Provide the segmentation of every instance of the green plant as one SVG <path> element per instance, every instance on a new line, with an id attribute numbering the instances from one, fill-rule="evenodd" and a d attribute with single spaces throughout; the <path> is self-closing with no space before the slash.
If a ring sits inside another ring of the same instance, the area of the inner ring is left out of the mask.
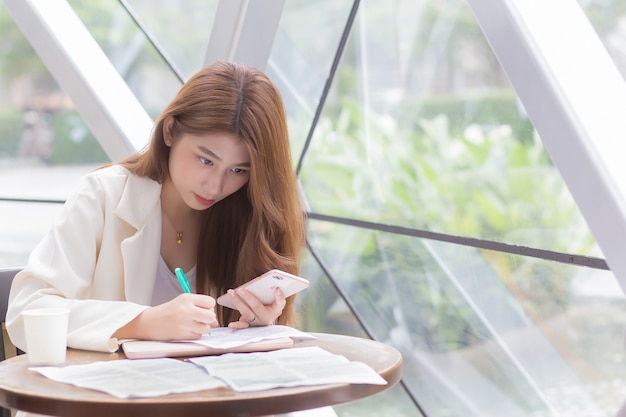
<path id="1" fill-rule="evenodd" d="M 401 126 L 391 116 L 371 114 L 364 120 L 359 105 L 344 101 L 344 106 L 332 116 L 321 118 L 301 175 L 304 190 L 313 212 L 475 238 L 479 238 L 572 253 L 587 253 L 595 243 L 557 171 L 535 133 L 525 140 L 518 139 L 509 125 L 488 125 L 470 124 L 454 133 L 445 114 L 419 119 L 410 127 Z M 490 336 L 476 319 L 476 314 L 436 265 L 427 266 L 432 258 L 419 239 L 362 231 L 348 234 L 345 227 L 324 227 L 313 222 L 310 235 L 318 248 L 333 248 L 323 253 L 324 260 L 339 270 L 345 285 L 360 312 L 366 315 L 366 321 L 383 333 L 399 320 L 396 307 L 400 296 L 420 309 L 418 320 L 404 318 L 408 327 L 422 335 L 420 341 L 428 350 L 455 349 Z M 509 309 L 523 311 L 531 317 L 548 317 L 566 309 L 571 295 L 569 287 L 573 269 L 554 263 L 492 251 L 477 251 L 493 275 L 511 293 Z M 381 277 L 388 277 L 399 295 L 382 294 L 376 289 Z"/>

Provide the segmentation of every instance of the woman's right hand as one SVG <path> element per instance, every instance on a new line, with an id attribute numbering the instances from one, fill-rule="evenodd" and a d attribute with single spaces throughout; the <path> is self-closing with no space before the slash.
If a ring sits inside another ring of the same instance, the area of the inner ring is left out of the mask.
<path id="1" fill-rule="evenodd" d="M 178 296 L 170 301 L 157 306 L 147 308 L 135 318 L 114 333 L 113 337 L 120 339 L 125 338 L 131 338 L 151 340 L 198 339 L 209 332 L 211 328 L 219 326 L 215 311 L 215 298 L 200 294 L 189 294 L 185 293 Z"/>

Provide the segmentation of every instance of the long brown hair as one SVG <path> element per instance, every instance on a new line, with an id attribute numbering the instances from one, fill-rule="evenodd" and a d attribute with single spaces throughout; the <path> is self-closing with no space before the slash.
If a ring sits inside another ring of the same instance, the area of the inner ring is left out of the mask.
<path id="1" fill-rule="evenodd" d="M 175 137 L 181 133 L 202 134 L 210 132 L 232 133 L 246 144 L 251 158 L 250 179 L 244 187 L 203 212 L 197 260 L 197 291 L 206 294 L 211 290 L 221 294 L 275 267 L 294 274 L 299 274 L 301 253 L 304 242 L 304 214 L 300 203 L 291 156 L 284 105 L 280 93 L 267 76 L 258 69 L 231 62 L 219 62 L 204 68 L 190 78 L 156 120 L 150 144 L 145 150 L 129 157 L 120 163 L 132 172 L 162 182 L 169 176 L 168 163 L 170 148 L 165 145 L 165 137 L 169 135 Z M 295 325 L 294 297 L 289 297 L 278 324 Z M 217 312 L 222 326 L 239 317 L 235 311 L 219 306 Z M 171 132 L 164 131 L 164 121 L 172 116 L 174 121 Z"/>

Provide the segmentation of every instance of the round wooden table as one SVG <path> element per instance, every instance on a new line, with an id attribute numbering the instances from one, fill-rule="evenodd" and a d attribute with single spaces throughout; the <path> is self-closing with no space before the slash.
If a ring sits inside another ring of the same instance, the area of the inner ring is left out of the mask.
<path id="1" fill-rule="evenodd" d="M 400 380 L 402 357 L 396 349 L 386 344 L 366 339 L 340 335 L 313 333 L 318 339 L 296 341 L 294 348 L 313 346 L 318 346 L 332 353 L 342 355 L 352 361 L 365 362 L 387 381 L 388 385 L 354 384 L 333 384 L 287 388 L 241 393 L 225 388 L 221 388 L 190 393 L 168 395 L 151 398 L 120 399 L 101 392 L 77 387 L 48 379 L 36 372 L 28 370 L 28 355 L 22 355 L 0 362 L 0 406 L 47 415 L 71 417 L 129 417 L 148 416 L 152 417 L 193 416 L 235 416 L 239 417 L 286 413 L 343 403 L 369 396 L 390 388 Z M 90 363 L 96 361 L 124 359 L 124 353 L 111 354 L 68 349 L 66 365 Z"/>

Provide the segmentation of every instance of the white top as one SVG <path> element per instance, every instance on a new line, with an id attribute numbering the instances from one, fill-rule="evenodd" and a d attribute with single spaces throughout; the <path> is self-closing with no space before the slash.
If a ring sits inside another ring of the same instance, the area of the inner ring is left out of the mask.
<path id="1" fill-rule="evenodd" d="M 175 274 L 169 269 L 162 256 L 159 256 L 158 261 L 156 276 L 152 297 L 151 305 L 154 306 L 167 302 L 171 300 L 183 292 L 182 288 Z M 196 284 L 196 267 L 195 265 L 188 271 L 184 271 L 188 281 L 192 293 L 195 292 Z"/>

